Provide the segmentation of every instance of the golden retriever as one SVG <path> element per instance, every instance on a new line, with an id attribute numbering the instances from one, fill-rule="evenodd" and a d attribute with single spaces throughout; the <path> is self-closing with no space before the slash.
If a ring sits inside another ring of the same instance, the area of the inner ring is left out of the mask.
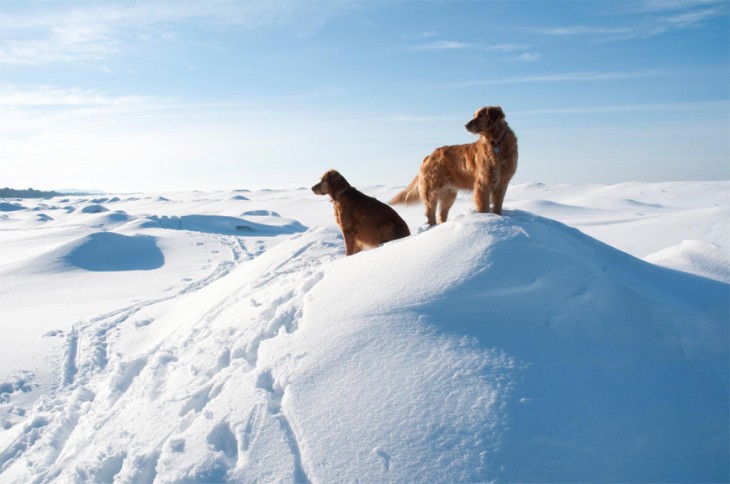
<path id="1" fill-rule="evenodd" d="M 409 236 L 410 232 L 408 227 L 404 220 L 389 206 L 372 197 L 365 195 L 350 185 L 340 173 L 334 170 L 330 170 L 323 175 L 320 182 L 312 187 L 313 193 L 321 195 L 329 195 L 334 205 L 335 216 L 344 238 L 347 256 L 355 254 L 366 248 L 376 247 L 390 241 Z"/>
<path id="2" fill-rule="evenodd" d="M 509 182 L 516 170 L 518 157 L 517 138 L 505 120 L 505 114 L 500 106 L 492 106 L 478 109 L 473 118 L 465 126 L 467 131 L 480 136 L 479 140 L 470 144 L 439 147 L 425 158 L 415 179 L 401 192 L 391 200 L 390 204 L 411 204 L 424 200 L 428 225 L 436 225 L 436 209 L 439 204 L 439 223 L 445 222 L 460 189 L 473 189 L 476 210 L 483 213 L 490 212 L 490 201 L 492 213 L 501 214 L 503 202 Z"/>

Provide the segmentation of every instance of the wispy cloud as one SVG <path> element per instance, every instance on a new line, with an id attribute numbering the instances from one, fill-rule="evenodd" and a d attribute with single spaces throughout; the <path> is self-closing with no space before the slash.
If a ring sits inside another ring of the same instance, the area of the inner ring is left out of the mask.
<path id="1" fill-rule="evenodd" d="M 39 37 L 29 40 L 0 40 L 0 63 L 34 65 L 58 62 L 100 60 L 118 52 L 119 48 L 118 41 L 105 29 L 97 26 L 85 25 L 63 25 L 50 28 L 48 32 Z"/>
<path id="2" fill-rule="evenodd" d="M 536 29 L 531 32 L 551 36 L 579 36 L 590 37 L 592 42 L 601 43 L 651 37 L 663 34 L 670 31 L 695 27 L 702 25 L 706 20 L 728 15 L 727 2 L 712 0 L 653 0 L 641 3 L 619 4 L 617 15 L 627 16 L 622 25 L 578 25 L 560 26 Z"/>
<path id="3" fill-rule="evenodd" d="M 220 119 L 232 114 L 238 116 L 242 113 L 256 113 L 263 109 L 272 109 L 270 105 L 250 100 L 236 100 L 220 102 L 191 101 L 173 97 L 160 97 L 132 94 L 120 94 L 104 90 L 50 85 L 32 85 L 0 84 L 0 118 L 10 113 L 21 116 L 35 117 L 39 115 L 71 119 L 78 121 L 84 120 L 94 123 L 99 116 L 120 117 L 153 117 L 161 115 L 180 116 L 203 116 L 209 113 L 213 118 Z M 304 99 L 317 99 L 343 96 L 347 91 L 336 86 L 327 86 L 315 90 L 281 95 L 277 98 L 283 103 Z"/>
<path id="4" fill-rule="evenodd" d="M 149 102 L 152 98 L 140 96 L 115 96 L 102 91 L 77 88 L 65 88 L 50 86 L 19 87 L 12 85 L 0 85 L 0 106 L 21 108 L 30 107 L 73 107 L 139 105 Z"/>
<path id="5" fill-rule="evenodd" d="M 169 41 L 176 39 L 170 31 L 176 23 L 193 19 L 213 28 L 229 27 L 253 29 L 287 25 L 294 34 L 303 35 L 319 28 L 340 12 L 352 7 L 350 2 L 317 1 L 287 2 L 217 0 L 208 2 L 183 2 L 164 1 L 152 3 L 128 2 L 79 7 L 61 3 L 41 3 L 23 7 L 24 3 L 18 3 L 15 9 L 5 8 L 0 18 L 0 64 L 44 64 L 62 62 L 101 60 L 123 52 L 132 42 Z"/>
<path id="6" fill-rule="evenodd" d="M 167 22 L 174 22 L 191 19 L 205 20 L 223 25 L 234 25 L 247 28 L 260 28 L 278 24 L 301 23 L 306 24 L 326 22 L 331 16 L 350 7 L 352 2 L 317 1 L 297 2 L 254 0 L 243 2 L 232 0 L 213 0 L 206 2 L 182 2 L 170 0 L 160 0 L 153 2 L 111 2 L 84 7 L 64 8 L 62 2 L 47 2 L 45 11 L 40 9 L 43 4 L 39 4 L 32 10 L 10 12 L 6 9 L 0 19 L 0 27 L 7 29 L 49 28 L 56 25 L 102 25 L 108 27 L 124 25 L 156 25 Z M 305 16 L 318 17 L 320 22 L 308 18 Z"/>
<path id="7" fill-rule="evenodd" d="M 463 42 L 444 40 L 438 40 L 422 44 L 414 45 L 410 47 L 411 50 L 424 51 L 453 50 L 458 50 L 462 49 L 471 48 L 472 44 L 463 43 Z"/>
<path id="8" fill-rule="evenodd" d="M 473 87 L 491 85 L 531 83 L 550 83 L 573 82 L 589 82 L 623 80 L 660 76 L 665 74 L 665 71 L 653 70 L 645 71 L 622 71 L 600 72 L 577 72 L 530 76 L 496 79 L 479 80 L 462 82 L 449 84 L 449 87 Z"/>
<path id="9" fill-rule="evenodd" d="M 654 12 L 663 11 L 682 10 L 695 7 L 716 6 L 725 4 L 724 0 L 646 0 L 632 5 L 631 8 L 636 11 L 645 11 Z"/>
<path id="10" fill-rule="evenodd" d="M 410 46 L 407 49 L 417 51 L 461 51 L 468 50 L 476 52 L 489 52 L 507 55 L 516 53 L 530 49 L 530 45 L 513 43 L 485 44 L 470 43 L 450 40 L 434 40 L 429 42 Z M 523 52 L 508 59 L 526 62 L 533 62 L 540 59 L 540 54 L 536 52 Z"/>
<path id="11" fill-rule="evenodd" d="M 525 44 L 501 43 L 502 44 L 486 45 L 477 47 L 481 50 L 499 52 L 504 53 L 509 53 L 528 49 L 531 47 Z"/>
<path id="12" fill-rule="evenodd" d="M 664 16 L 659 19 L 660 22 L 669 27 L 682 28 L 690 27 L 702 22 L 707 19 L 725 14 L 727 12 L 726 8 L 720 6 L 708 8 L 675 14 L 670 16 Z"/>
<path id="13" fill-rule="evenodd" d="M 590 26 L 584 25 L 573 25 L 571 26 L 546 28 L 542 29 L 537 29 L 533 32 L 540 34 L 555 36 L 595 35 L 610 35 L 631 33 L 634 29 L 627 27 L 617 27 L 613 28 L 609 27 Z"/>
<path id="14" fill-rule="evenodd" d="M 404 34 L 402 38 L 409 41 L 416 40 L 421 40 L 433 38 L 438 37 L 438 32 L 434 31 L 425 31 L 421 32 Z"/>
<path id="15" fill-rule="evenodd" d="M 686 112 L 690 111 L 695 112 L 725 112 L 730 106 L 730 100 L 723 100 L 719 101 L 694 102 L 672 103 L 647 103 L 604 106 L 564 107 L 550 109 L 528 110 L 516 111 L 512 114 L 529 115 L 575 114 L 580 115 L 585 114 L 589 115 L 598 114 L 624 113 L 639 112 Z"/>
<path id="16" fill-rule="evenodd" d="M 515 60 L 523 62 L 533 62 L 538 61 L 541 57 L 539 53 L 533 52 L 527 52 L 521 54 L 514 59 Z"/>

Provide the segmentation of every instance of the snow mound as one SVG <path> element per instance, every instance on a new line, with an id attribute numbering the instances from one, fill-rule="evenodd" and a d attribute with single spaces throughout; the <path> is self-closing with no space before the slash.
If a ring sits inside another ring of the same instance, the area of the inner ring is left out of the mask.
<path id="1" fill-rule="evenodd" d="M 564 225 L 516 210 L 503 217 L 473 214 L 346 259 L 337 229 L 314 229 L 293 236 L 198 291 L 140 303 L 78 324 L 68 336 L 63 387 L 30 410 L 14 441 L 0 451 L 0 475 L 11 481 L 273 482 L 668 481 L 726 481 L 728 477 L 728 285 L 655 266 L 618 251 Z"/>
<path id="2" fill-rule="evenodd" d="M 280 217 L 280 214 L 274 211 L 268 210 L 250 210 L 252 211 L 247 211 L 242 213 L 241 215 L 245 217 L 247 216 L 262 217 L 268 216 L 275 217 Z"/>
<path id="3" fill-rule="evenodd" d="M 363 458 L 370 445 L 388 454 L 392 463 L 387 480 L 450 481 L 549 481 L 722 480 L 728 478 L 728 286 L 653 267 L 556 222 L 514 212 L 508 218 L 469 216 L 410 239 L 336 264 L 312 293 L 303 325 L 320 335 L 308 344 L 292 345 L 291 354 L 317 352 L 323 356 L 301 362 L 290 390 L 294 415 L 315 425 L 302 425 L 302 438 L 328 460 L 315 465 L 317 478 L 326 481 L 376 475 L 378 457 Z M 327 448 L 342 449 L 335 458 Z"/>
<path id="4" fill-rule="evenodd" d="M 581 206 L 562 203 L 541 199 L 536 199 L 515 204 L 521 209 L 532 212 L 544 214 L 559 215 L 563 215 L 567 214 L 577 216 L 597 216 L 595 215 L 610 212 L 603 210 Z"/>
<path id="5" fill-rule="evenodd" d="M 108 228 L 115 227 L 128 222 L 133 219 L 130 215 L 123 211 L 107 211 L 94 212 L 83 214 L 77 213 L 76 216 L 80 218 L 83 217 L 83 223 L 88 226 L 96 228 Z"/>
<path id="6" fill-rule="evenodd" d="M 663 266 L 700 275 L 730 284 L 730 250 L 711 243 L 693 240 L 685 240 L 679 244 L 648 255 L 645 259 L 649 262 Z"/>
<path id="7" fill-rule="evenodd" d="M 153 214 L 137 225 L 141 228 L 160 228 L 230 235 L 245 235 L 250 232 L 259 235 L 272 235 L 293 234 L 305 231 L 306 227 L 297 221 L 274 216 L 266 217 L 265 221 L 255 222 L 245 219 L 233 217 L 212 215 L 155 216 Z"/>
<path id="8" fill-rule="evenodd" d="M 85 207 L 80 211 L 83 213 L 99 213 L 106 212 L 110 209 L 108 209 L 102 205 L 96 204 L 92 204 L 94 205 L 89 205 Z"/>
<path id="9" fill-rule="evenodd" d="M 19 211 L 23 210 L 27 210 L 27 207 L 24 206 L 19 204 L 13 203 L 4 202 L 0 202 L 0 211 L 5 212 Z"/>
<path id="10" fill-rule="evenodd" d="M 628 207 L 635 209 L 649 209 L 651 210 L 662 209 L 666 208 L 662 204 L 648 203 L 639 201 L 632 199 L 625 199 L 621 202 Z"/>
<path id="11" fill-rule="evenodd" d="M 154 237 L 143 235 L 128 236 L 112 232 L 95 232 L 72 241 L 42 255 L 16 265 L 15 273 L 24 270 L 31 272 L 61 272 L 78 269 L 97 272 L 116 271 L 151 270 L 158 269 L 164 265 L 164 255 L 158 247 Z"/>

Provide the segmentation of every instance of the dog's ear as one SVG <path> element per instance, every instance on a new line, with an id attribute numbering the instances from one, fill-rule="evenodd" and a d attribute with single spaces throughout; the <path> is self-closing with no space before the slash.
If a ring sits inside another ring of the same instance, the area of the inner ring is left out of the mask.
<path id="1" fill-rule="evenodd" d="M 331 189 L 337 185 L 338 181 L 341 176 L 336 170 L 329 170 L 323 175 L 323 179 Z"/>
<path id="2" fill-rule="evenodd" d="M 331 170 L 326 173 L 328 184 L 334 189 L 340 189 L 349 186 L 349 184 L 345 178 L 336 170 Z"/>
<path id="3" fill-rule="evenodd" d="M 492 122 L 496 122 L 500 120 L 505 118 L 505 114 L 500 106 L 496 106 L 492 107 L 489 107 L 487 110 L 488 119 Z"/>

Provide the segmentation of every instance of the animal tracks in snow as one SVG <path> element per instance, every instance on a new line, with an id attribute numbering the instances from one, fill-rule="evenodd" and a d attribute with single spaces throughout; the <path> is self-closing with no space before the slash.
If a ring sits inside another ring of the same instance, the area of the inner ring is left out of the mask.
<path id="1" fill-rule="evenodd" d="M 324 229 L 312 236 L 298 235 L 255 258 L 265 247 L 255 243 L 230 247 L 238 261 L 219 265 L 207 278 L 190 282 L 175 295 L 146 300 L 79 322 L 67 333 L 62 385 L 54 398 L 39 403 L 32 411 L 20 436 L 0 454 L 0 471 L 9 471 L 6 475 L 40 480 L 77 479 L 107 482 L 114 480 L 151 482 L 154 478 L 170 481 L 250 480 L 257 475 L 264 481 L 270 471 L 269 455 L 286 455 L 281 461 L 282 472 L 297 482 L 309 482 L 299 441 L 284 409 L 287 379 L 274 368 L 258 364 L 265 342 L 298 331 L 308 293 L 324 278 L 326 264 L 343 255 L 337 231 Z M 87 446 L 88 435 L 110 442 L 104 452 Z M 137 410 L 142 399 L 144 411 Z"/>

